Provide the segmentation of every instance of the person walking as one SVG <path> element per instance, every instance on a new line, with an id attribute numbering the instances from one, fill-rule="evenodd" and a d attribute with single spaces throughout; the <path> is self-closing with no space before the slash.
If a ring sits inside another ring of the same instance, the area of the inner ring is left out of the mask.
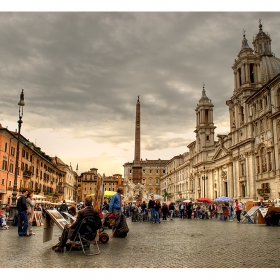
<path id="1" fill-rule="evenodd" d="M 31 236 L 31 235 L 35 235 L 32 230 L 32 225 L 34 218 L 34 210 L 36 202 L 35 200 L 32 200 L 33 195 L 33 191 L 29 191 L 26 199 L 27 213 L 28 223 L 27 234 Z"/>
<path id="2" fill-rule="evenodd" d="M 172 201 L 169 205 L 170 220 L 173 220 L 173 216 L 175 208 L 175 207 L 173 202 Z"/>
<path id="3" fill-rule="evenodd" d="M 143 201 L 141 205 L 141 211 L 142 221 L 145 222 L 143 221 L 147 220 L 147 206 L 145 201 Z"/>
<path id="4" fill-rule="evenodd" d="M 130 203 L 127 203 L 125 207 L 125 210 L 126 218 L 130 218 Z"/>
<path id="5" fill-rule="evenodd" d="M 191 219 L 192 215 L 193 207 L 193 205 L 191 201 L 186 205 L 187 217 L 187 219 Z"/>
<path id="6" fill-rule="evenodd" d="M 160 217 L 159 213 L 161 208 L 161 204 L 159 200 L 156 200 L 155 209 L 155 224 L 156 222 L 160 223 Z"/>
<path id="7" fill-rule="evenodd" d="M 167 220 L 168 211 L 168 207 L 167 207 L 166 203 L 163 203 L 162 210 L 161 208 L 162 212 L 162 217 L 163 215 L 162 220 Z"/>
<path id="8" fill-rule="evenodd" d="M 211 217 L 211 220 L 214 215 L 215 207 L 213 203 L 211 203 L 208 208 L 208 209 L 210 213 L 210 219 Z"/>
<path id="9" fill-rule="evenodd" d="M 132 215 L 132 222 L 137 222 L 138 218 L 138 213 L 139 213 L 137 205 L 133 202 L 131 207 Z"/>
<path id="10" fill-rule="evenodd" d="M 181 200 L 179 207 L 180 214 L 180 218 L 183 219 L 184 215 L 185 206 L 184 205 L 183 201 Z"/>
<path id="11" fill-rule="evenodd" d="M 150 221 L 151 223 L 155 223 L 155 207 L 156 203 L 154 199 L 154 195 L 152 194 L 148 204 L 148 209 L 149 209 L 151 214 Z"/>
<path id="12" fill-rule="evenodd" d="M 234 206 L 237 219 L 237 220 L 240 224 L 240 214 L 241 216 L 242 205 L 240 201 L 239 203 L 237 198 L 235 201 L 235 202 Z"/>
<path id="13" fill-rule="evenodd" d="M 111 200 L 109 204 L 109 212 L 121 214 L 122 206 L 122 200 L 121 196 L 123 193 L 123 188 L 121 187 L 119 187 L 116 194 L 112 196 Z M 114 232 L 114 226 L 112 226 L 112 232 Z"/>
<path id="14" fill-rule="evenodd" d="M 63 200 L 63 202 L 60 206 L 59 211 L 65 219 L 66 218 L 68 217 L 62 213 L 64 212 L 68 212 L 68 207 L 65 200 Z"/>
<path id="15" fill-rule="evenodd" d="M 121 187 L 119 187 L 116 194 L 112 196 L 112 198 L 109 204 L 109 211 L 113 213 L 121 213 L 122 203 L 121 195 L 123 194 L 123 188 Z"/>
<path id="16" fill-rule="evenodd" d="M 27 189 L 23 189 L 22 191 L 22 195 L 20 197 L 17 202 L 18 220 L 18 235 L 20 236 L 24 236 L 28 237 L 31 236 L 27 234 L 28 224 L 27 209 L 26 202 L 26 198 L 28 194 L 28 190 Z"/>

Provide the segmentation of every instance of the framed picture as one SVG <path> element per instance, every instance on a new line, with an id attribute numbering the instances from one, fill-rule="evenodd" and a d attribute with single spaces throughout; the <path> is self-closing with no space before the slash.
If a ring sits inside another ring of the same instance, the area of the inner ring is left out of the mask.
<path id="1" fill-rule="evenodd" d="M 46 210 L 46 214 L 50 217 L 61 230 L 63 230 L 65 225 L 67 224 L 71 224 L 56 210 Z"/>
<path id="2" fill-rule="evenodd" d="M 40 211 L 34 211 L 34 218 L 36 226 L 39 226 L 43 225 L 42 216 L 42 212 Z"/>
<path id="3" fill-rule="evenodd" d="M 63 212 L 63 214 L 69 218 L 71 224 L 72 223 L 76 221 L 76 217 L 73 216 L 67 212 Z"/>

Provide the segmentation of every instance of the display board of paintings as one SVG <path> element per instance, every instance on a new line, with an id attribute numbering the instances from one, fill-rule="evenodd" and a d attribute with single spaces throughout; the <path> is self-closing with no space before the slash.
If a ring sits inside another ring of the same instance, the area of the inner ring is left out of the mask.
<path id="1" fill-rule="evenodd" d="M 71 224 L 76 221 L 76 217 L 73 216 L 67 212 L 63 212 L 63 215 L 67 216 L 69 219 Z"/>
<path id="2" fill-rule="evenodd" d="M 46 242 L 51 240 L 53 235 L 53 229 L 54 225 L 56 225 L 62 230 L 63 230 L 65 225 L 70 224 L 57 210 L 48 210 L 50 209 L 46 210 L 46 215 L 44 223 L 43 242 Z"/>
<path id="3" fill-rule="evenodd" d="M 46 210 L 47 216 L 48 214 L 51 218 L 60 229 L 63 230 L 65 225 L 70 223 L 56 210 Z"/>

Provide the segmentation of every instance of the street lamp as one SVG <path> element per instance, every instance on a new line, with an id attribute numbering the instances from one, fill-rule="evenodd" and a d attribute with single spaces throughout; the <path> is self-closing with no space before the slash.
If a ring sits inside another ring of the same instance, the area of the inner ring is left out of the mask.
<path id="1" fill-rule="evenodd" d="M 206 197 L 205 192 L 205 181 L 209 178 L 204 174 L 202 177 L 202 179 L 204 183 L 204 197 Z M 205 171 L 205 165 L 204 167 L 204 173 Z"/>
<path id="2" fill-rule="evenodd" d="M 17 209 L 16 209 L 17 189 L 17 179 L 19 171 L 19 166 L 18 168 L 19 162 L 19 152 L 20 138 L 21 124 L 23 123 L 22 119 L 23 113 L 23 106 L 25 105 L 24 98 L 24 91 L 22 88 L 22 91 L 20 95 L 20 99 L 18 103 L 19 107 L 19 111 L 18 130 L 17 142 L 16 157 L 15 169 L 14 178 L 14 182 L 12 194 L 12 203 L 10 209 L 10 213 L 9 220 L 13 220 L 15 214 Z"/>

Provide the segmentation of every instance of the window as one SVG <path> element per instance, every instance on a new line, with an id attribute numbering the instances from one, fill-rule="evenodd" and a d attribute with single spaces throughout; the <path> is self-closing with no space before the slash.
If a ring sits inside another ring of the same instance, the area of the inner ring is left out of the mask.
<path id="1" fill-rule="evenodd" d="M 4 148 L 4 152 L 7 152 L 7 143 L 5 142 Z"/>
<path id="2" fill-rule="evenodd" d="M 268 96 L 265 96 L 264 98 L 265 102 L 265 106 L 268 106 Z"/>
<path id="3" fill-rule="evenodd" d="M 29 154 L 30 153 L 26 152 L 26 157 L 27 161 L 29 158 Z"/>
<path id="4" fill-rule="evenodd" d="M 242 105 L 240 108 L 241 120 L 241 122 L 244 122 L 244 108 Z"/>
<path id="5" fill-rule="evenodd" d="M 254 112 L 256 115 L 257 111 L 257 104 L 255 102 L 254 107 Z"/>
<path id="6" fill-rule="evenodd" d="M 241 163 L 241 176 L 245 176 L 245 163 Z"/>
<path id="7" fill-rule="evenodd" d="M 165 174 L 165 170 L 163 170 L 163 174 Z"/>
<path id="8" fill-rule="evenodd" d="M 263 100 L 261 98 L 259 101 L 259 106 L 260 108 L 258 109 L 262 110 L 263 108 Z"/>
<path id="9" fill-rule="evenodd" d="M 258 155 L 256 158 L 257 172 L 259 175 L 260 171 L 260 160 Z"/>
<path id="10" fill-rule="evenodd" d="M 261 154 L 262 168 L 262 172 L 267 172 L 267 165 L 266 152 L 266 148 L 264 147 L 262 148 L 261 149 Z"/>
<path id="11" fill-rule="evenodd" d="M 205 110 L 205 123 L 208 123 L 208 110 Z"/>
<path id="12" fill-rule="evenodd" d="M 258 134 L 258 123 L 256 121 L 255 126 L 255 134 Z"/>
<path id="13" fill-rule="evenodd" d="M 26 153 L 24 149 L 22 151 L 22 157 L 25 157 L 25 153 Z"/>
<path id="14" fill-rule="evenodd" d="M 150 174 L 152 174 L 152 169 L 150 169 Z"/>
<path id="15" fill-rule="evenodd" d="M 209 141 L 209 135 L 207 135 L 206 138 L 207 141 Z"/>
<path id="16" fill-rule="evenodd" d="M 152 184 L 152 180 L 153 182 L 152 178 L 149 178 L 149 184 Z"/>
<path id="17" fill-rule="evenodd" d="M 158 168 L 156 171 L 157 175 L 159 172 Z"/>
<path id="18" fill-rule="evenodd" d="M 250 64 L 250 82 L 253 83 L 254 83 L 254 64 Z"/>
<path id="19" fill-rule="evenodd" d="M 156 184 L 159 184 L 159 180 L 160 179 L 156 178 Z"/>
<path id="20" fill-rule="evenodd" d="M 239 75 L 239 86 L 243 85 L 242 84 L 242 77 L 241 68 L 238 69 L 238 75 L 239 73 L 238 77 Z"/>
<path id="21" fill-rule="evenodd" d="M 261 119 L 260 122 L 260 132 L 263 132 L 264 130 L 264 119 Z"/>
<path id="22" fill-rule="evenodd" d="M 145 174 L 145 169 L 143 169 L 143 174 Z"/>
<path id="23" fill-rule="evenodd" d="M 268 165 L 269 171 L 272 171 L 272 155 L 270 151 L 268 154 Z"/>
<path id="24" fill-rule="evenodd" d="M 242 183 L 241 190 L 241 195 L 242 197 L 246 197 L 246 186 L 243 184 Z"/>
<path id="25" fill-rule="evenodd" d="M 1 184 L 4 185 L 5 180 L 6 179 L 2 178 Z"/>
<path id="26" fill-rule="evenodd" d="M 14 156 L 15 154 L 15 148 L 13 147 L 11 147 L 11 155 Z"/>
<path id="27" fill-rule="evenodd" d="M 3 170 L 7 171 L 7 160 L 5 159 L 3 159 L 3 163 L 2 168 Z"/>
<path id="28" fill-rule="evenodd" d="M 9 170 L 12 174 L 13 172 L 13 164 L 14 163 L 10 162 L 10 168 Z"/>
<path id="29" fill-rule="evenodd" d="M 130 175 L 132 172 L 131 168 L 129 171 Z"/>

